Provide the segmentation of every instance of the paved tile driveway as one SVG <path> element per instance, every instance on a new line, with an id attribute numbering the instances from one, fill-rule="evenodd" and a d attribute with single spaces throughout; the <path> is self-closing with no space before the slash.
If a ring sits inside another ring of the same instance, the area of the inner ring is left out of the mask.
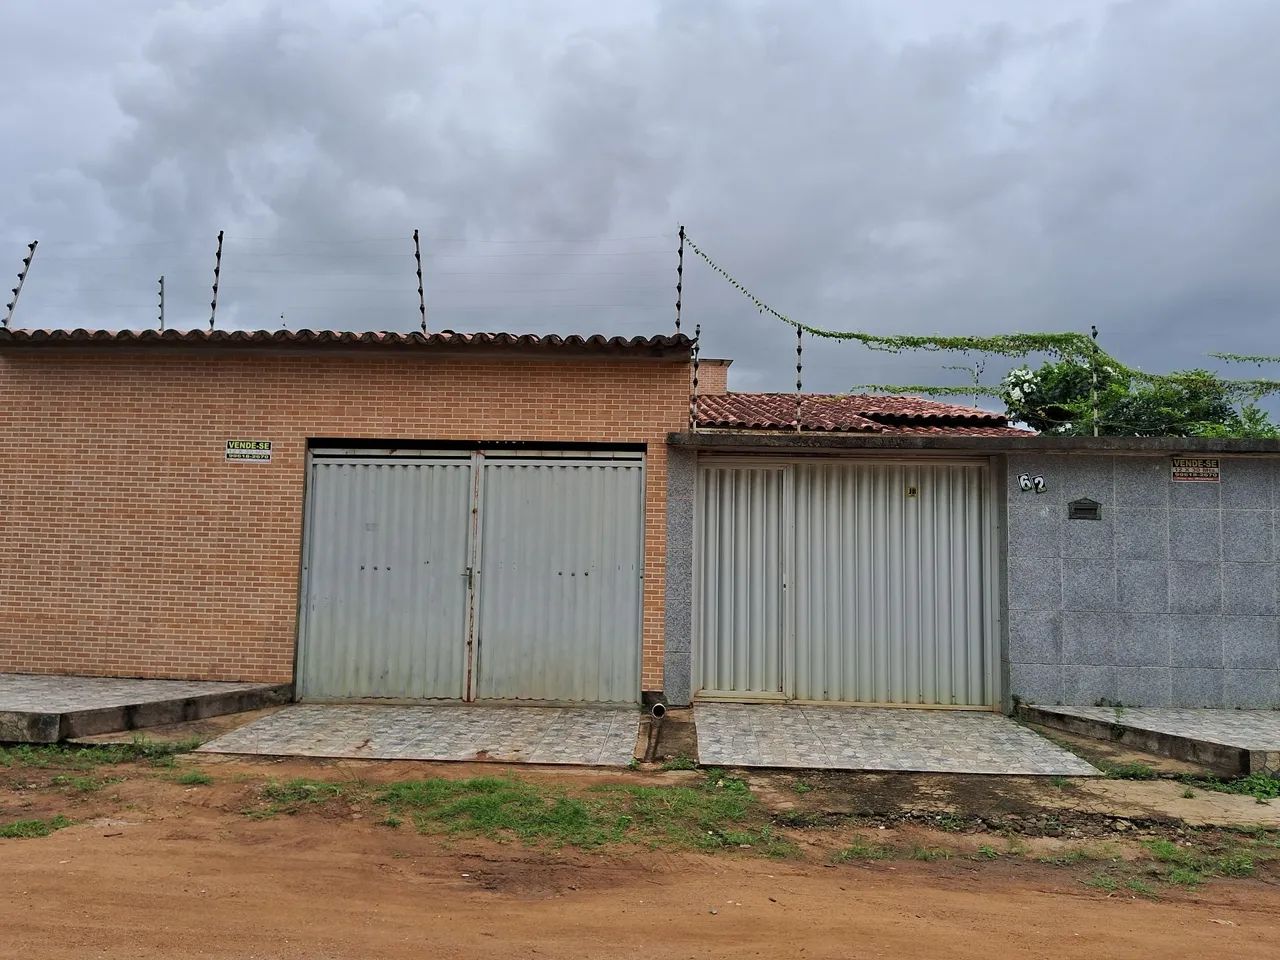
<path id="1" fill-rule="evenodd" d="M 996 774 L 1088 776 L 1099 773 L 1094 767 L 999 713 L 967 711 L 715 703 L 707 702 L 695 706 L 699 760 L 705 765 Z"/>
<path id="2" fill-rule="evenodd" d="M 635 707 L 587 707 L 575 708 L 446 704 L 402 706 L 351 704 L 294 704 L 203 745 L 201 752 L 379 759 L 491 761 L 626 767 L 634 756 L 640 716 Z"/>

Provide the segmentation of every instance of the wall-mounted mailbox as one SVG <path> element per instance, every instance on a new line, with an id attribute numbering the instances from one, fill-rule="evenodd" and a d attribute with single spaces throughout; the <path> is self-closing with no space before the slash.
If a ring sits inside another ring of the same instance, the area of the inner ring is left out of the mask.
<path id="1" fill-rule="evenodd" d="M 1068 518 L 1074 520 L 1101 520 L 1101 503 L 1088 498 L 1082 498 L 1068 503 Z"/>

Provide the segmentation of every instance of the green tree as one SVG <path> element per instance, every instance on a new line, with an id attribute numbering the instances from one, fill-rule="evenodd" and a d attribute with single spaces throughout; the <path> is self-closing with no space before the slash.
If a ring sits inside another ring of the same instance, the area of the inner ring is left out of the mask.
<path id="1" fill-rule="evenodd" d="M 1130 371 L 1099 351 L 1098 357 L 1073 357 L 1047 362 L 1034 370 L 1022 365 L 1014 369 L 1002 381 L 999 392 L 1011 418 L 1049 435 L 1089 435 L 1095 432 L 1100 435 L 1215 437 L 1277 437 L 1277 428 L 1246 385 L 1224 379 L 1207 370 L 1196 369 L 1149 377 Z"/>

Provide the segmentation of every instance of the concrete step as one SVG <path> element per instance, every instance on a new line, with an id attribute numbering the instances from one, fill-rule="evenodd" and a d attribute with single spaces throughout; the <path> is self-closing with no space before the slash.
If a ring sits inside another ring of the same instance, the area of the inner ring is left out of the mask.
<path id="1" fill-rule="evenodd" d="M 1260 735 L 1239 728 L 1249 726 L 1251 711 L 1219 710 L 1168 710 L 1029 705 L 1019 706 L 1018 716 L 1028 722 L 1100 740 L 1119 743 L 1135 749 L 1200 765 L 1224 776 L 1236 776 L 1259 772 L 1280 775 L 1280 746 L 1268 730 L 1280 716 L 1273 711 L 1256 711 Z"/>
<path id="2" fill-rule="evenodd" d="M 293 685 L 120 679 L 93 677 L 42 677 L 0 674 L 0 742 L 52 743 L 76 738 L 207 718 L 291 702 Z"/>

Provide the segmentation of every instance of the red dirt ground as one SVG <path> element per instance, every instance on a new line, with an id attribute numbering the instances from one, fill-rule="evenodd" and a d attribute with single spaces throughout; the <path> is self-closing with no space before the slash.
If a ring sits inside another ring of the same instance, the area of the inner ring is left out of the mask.
<path id="1" fill-rule="evenodd" d="M 1078 875 L 1025 860 L 827 864 L 818 860 L 778 861 L 731 853 L 713 855 L 621 849 L 592 853 L 420 835 L 407 828 L 390 830 L 340 804 L 259 821 L 243 817 L 245 796 L 266 778 L 308 775 L 340 780 L 349 765 L 198 760 L 215 778 L 214 786 L 185 788 L 168 774 L 122 767 L 128 779 L 82 798 L 29 782 L 49 772 L 9 770 L 4 795 L 5 819 L 66 813 L 80 823 L 44 838 L 0 842 L 0 958 L 84 958 L 493 958 L 929 957 L 989 959 L 996 950 L 1022 958 L 1273 957 L 1280 897 L 1272 880 L 1217 881 L 1194 892 L 1169 891 L 1158 901 L 1107 895 L 1082 885 Z M 358 772 L 372 781 L 406 776 L 404 765 L 368 764 Z M 592 782 L 592 772 L 530 771 L 530 775 Z"/>

